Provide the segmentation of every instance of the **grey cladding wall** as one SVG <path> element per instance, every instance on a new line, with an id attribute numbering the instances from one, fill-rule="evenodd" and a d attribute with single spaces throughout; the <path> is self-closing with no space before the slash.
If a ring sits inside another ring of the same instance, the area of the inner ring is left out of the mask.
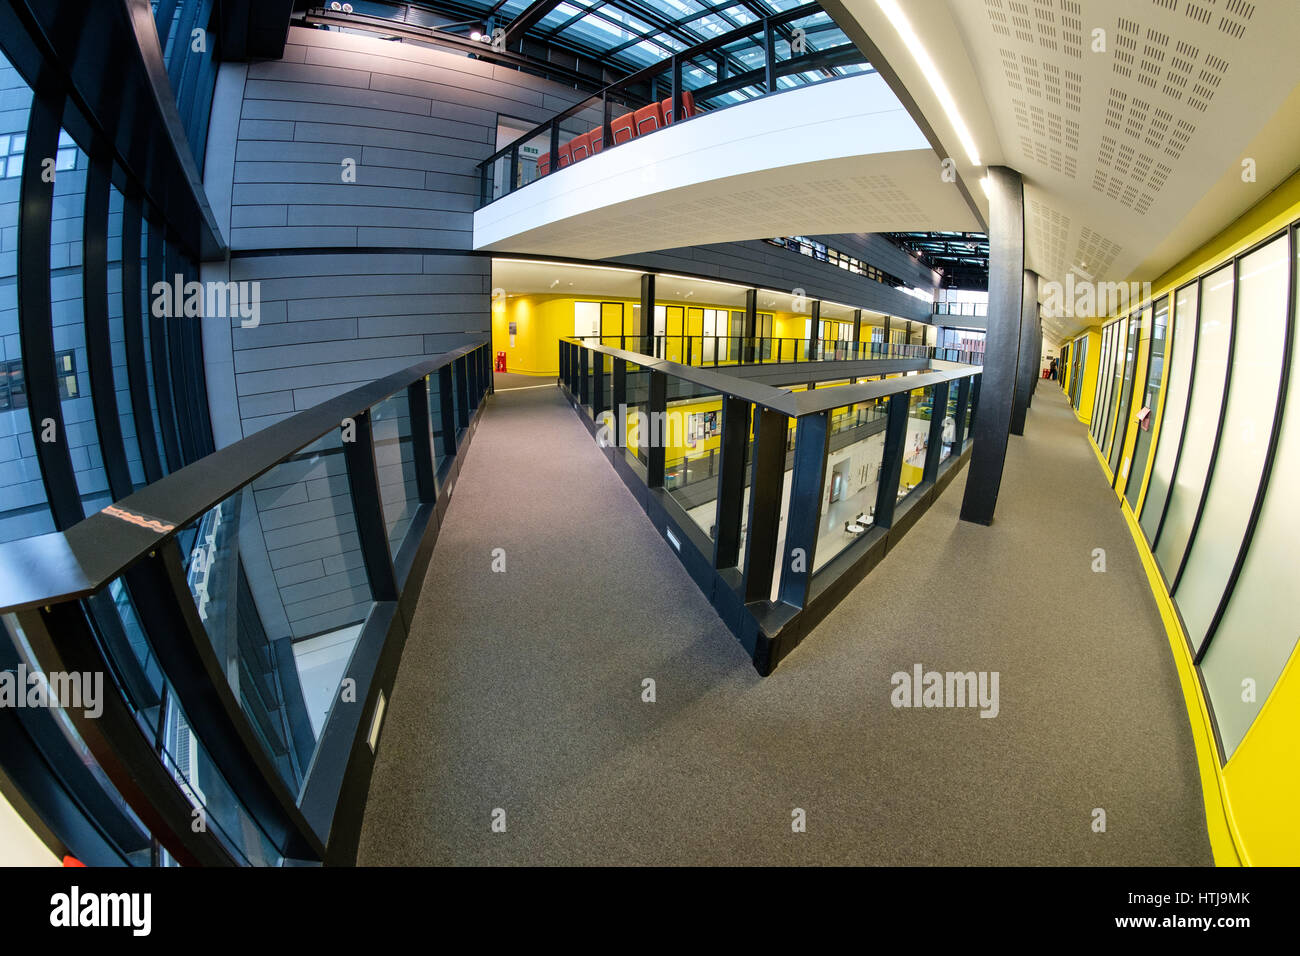
<path id="1" fill-rule="evenodd" d="M 498 113 L 534 125 L 575 101 L 579 94 L 560 85 L 474 59 L 410 45 L 324 31 L 293 28 L 282 61 L 250 64 L 244 86 L 235 159 L 230 238 L 233 249 L 340 246 L 388 246 L 471 249 L 472 216 L 480 189 L 475 166 L 496 148 Z M 356 162 L 356 183 L 343 182 L 344 161 Z"/>

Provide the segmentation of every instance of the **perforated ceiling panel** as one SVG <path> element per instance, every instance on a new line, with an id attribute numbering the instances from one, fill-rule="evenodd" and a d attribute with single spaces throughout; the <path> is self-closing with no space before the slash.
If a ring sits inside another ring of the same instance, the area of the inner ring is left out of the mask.
<path id="1" fill-rule="evenodd" d="M 1027 264 L 1046 278 L 1061 281 L 1069 270 L 1106 282 L 1137 278 L 1131 272 L 1170 236 L 1204 194 L 1241 163 L 1240 148 L 1260 134 L 1300 79 L 1297 59 L 1291 50 L 1298 11 L 1294 0 L 1266 4 L 1235 0 L 949 0 L 944 4 L 957 25 L 1000 139 L 1000 161 L 1021 171 L 1026 178 Z M 1238 214 L 1266 193 L 1263 187 L 1239 198 Z M 927 40 L 926 20 L 921 20 L 917 31 Z M 1278 182 L 1291 169 L 1274 171 Z"/>

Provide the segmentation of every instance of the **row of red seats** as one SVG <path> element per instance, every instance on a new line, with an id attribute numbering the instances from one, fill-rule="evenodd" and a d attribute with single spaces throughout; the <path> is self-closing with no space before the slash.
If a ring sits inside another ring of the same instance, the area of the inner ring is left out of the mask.
<path id="1" fill-rule="evenodd" d="M 672 98 L 670 97 L 613 119 L 610 124 L 614 145 L 626 142 L 637 136 L 657 130 L 673 122 Z M 603 127 L 599 127 L 561 145 L 558 150 L 559 162 L 557 168 L 563 168 L 603 150 Z M 682 91 L 682 110 L 684 119 L 697 115 L 694 100 L 691 91 Z M 546 175 L 551 171 L 551 154 L 548 152 L 539 156 L 537 163 L 538 177 Z"/>

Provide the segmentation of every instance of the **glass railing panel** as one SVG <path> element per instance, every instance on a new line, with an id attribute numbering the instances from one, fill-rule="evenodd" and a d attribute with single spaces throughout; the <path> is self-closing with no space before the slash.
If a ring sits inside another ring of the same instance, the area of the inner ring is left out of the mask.
<path id="1" fill-rule="evenodd" d="M 918 490 L 923 481 L 933 410 L 934 390 L 932 386 L 911 390 L 908 394 L 908 418 L 904 436 L 903 453 L 897 497 L 900 503 Z"/>
<path id="2" fill-rule="evenodd" d="M 722 394 L 668 374 L 666 385 L 666 414 L 658 430 L 665 454 L 665 473 L 664 488 L 711 539 L 715 533 L 718 462 L 722 429 Z M 656 423 L 647 422 L 652 429 Z"/>
<path id="3" fill-rule="evenodd" d="M 185 555 L 187 580 L 212 648 L 266 752 L 291 790 L 298 792 L 354 646 L 373 603 L 358 536 L 343 449 L 343 433 L 335 431 L 312 443 L 218 504 L 178 534 Z"/>
<path id="4" fill-rule="evenodd" d="M 195 734 L 174 693 L 169 692 L 159 755 L 160 760 L 195 808 L 202 811 L 201 820 L 209 831 L 215 834 L 240 863 L 253 866 L 276 866 L 283 862 L 283 856 L 248 812 Z"/>
<path id="5" fill-rule="evenodd" d="M 648 456 L 644 447 L 638 447 L 637 440 L 639 433 L 637 422 L 638 418 L 645 415 L 648 406 L 649 378 L 650 374 L 648 370 L 629 362 L 626 373 L 626 400 L 621 421 L 617 427 L 621 428 L 624 457 L 629 466 L 639 475 L 644 483 L 647 479 Z"/>
<path id="6" fill-rule="evenodd" d="M 436 484 L 440 489 L 446 466 L 450 465 L 450 458 L 444 451 L 440 375 L 435 372 L 425 377 L 429 424 L 433 455 L 433 464 Z"/>
<path id="7" fill-rule="evenodd" d="M 814 572 L 855 543 L 874 526 L 881 466 L 883 459 L 888 399 L 836 407 L 830 411 L 828 424 L 829 438 L 813 568 Z"/>
<path id="8" fill-rule="evenodd" d="M 408 395 L 404 390 L 373 406 L 370 411 L 375 461 L 378 477 L 385 527 L 391 555 L 395 559 L 420 504 Z"/>

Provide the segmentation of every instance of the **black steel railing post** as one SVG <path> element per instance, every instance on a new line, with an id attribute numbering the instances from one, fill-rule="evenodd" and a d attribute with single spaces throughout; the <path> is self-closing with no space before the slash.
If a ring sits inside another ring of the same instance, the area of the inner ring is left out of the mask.
<path id="1" fill-rule="evenodd" d="M 427 379 L 422 376 L 408 386 L 407 393 L 413 454 L 419 498 L 421 502 L 428 503 L 436 500 L 435 460 L 428 400 Z"/>

